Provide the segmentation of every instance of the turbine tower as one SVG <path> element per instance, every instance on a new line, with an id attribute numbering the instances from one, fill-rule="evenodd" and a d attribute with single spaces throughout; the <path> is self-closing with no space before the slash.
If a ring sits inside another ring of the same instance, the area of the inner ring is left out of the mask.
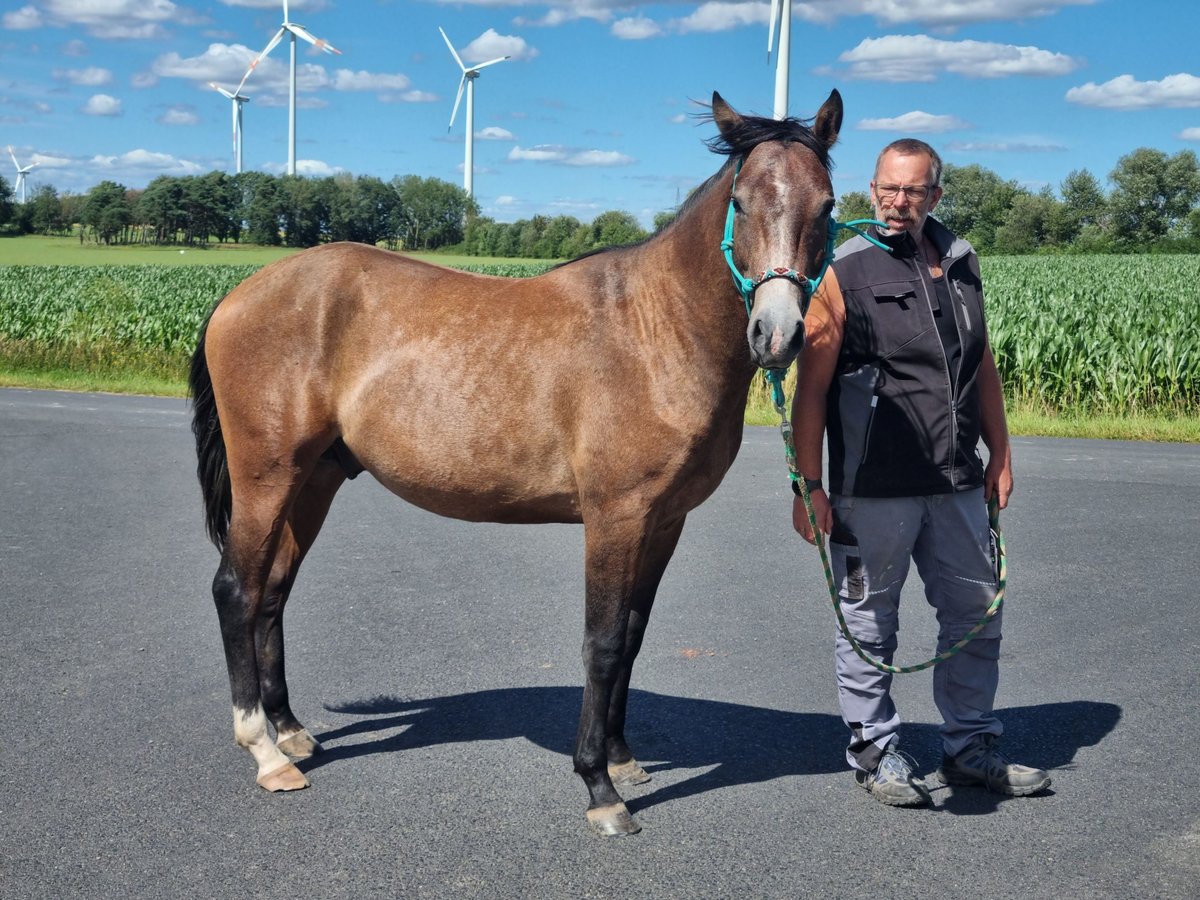
<path id="1" fill-rule="evenodd" d="M 792 17 L 792 0 L 772 0 L 768 38 L 768 63 L 772 50 L 774 37 L 777 31 L 779 38 L 776 65 L 776 72 L 773 115 L 775 119 L 787 118 L 790 51 L 790 36 Z"/>
<path id="2" fill-rule="evenodd" d="M 12 147 L 9 145 L 8 150 L 15 166 L 17 175 L 14 187 L 14 193 L 20 193 L 20 201 L 23 205 L 26 201 L 26 177 L 27 173 L 40 164 L 35 162 L 23 167 L 18 162 Z"/>
<path id="3" fill-rule="evenodd" d="M 510 56 L 504 56 L 467 68 L 444 31 L 439 26 L 439 31 L 451 53 L 462 72 L 455 103 L 448 128 L 448 132 L 452 128 L 465 86 L 467 95 L 466 116 L 466 130 L 464 176 L 464 188 L 469 198 L 473 196 L 474 82 L 482 68 L 507 60 Z"/>
<path id="4" fill-rule="evenodd" d="M 296 172 L 296 94 L 297 90 L 296 67 L 296 38 L 299 37 L 327 53 L 340 54 L 342 53 L 323 39 L 318 39 L 300 25 L 290 21 L 287 0 L 283 0 L 284 22 L 263 51 L 252 61 L 235 93 L 240 94 L 241 90 L 250 74 L 257 66 L 279 43 L 286 34 L 290 39 L 289 133 L 288 144 L 288 163 L 287 174 L 295 176 Z"/>
<path id="5" fill-rule="evenodd" d="M 232 101 L 233 141 L 236 174 L 240 174 L 243 169 L 243 151 L 242 144 L 243 104 L 251 99 L 237 92 L 231 92 L 214 82 L 209 82 L 210 86 L 227 98 Z"/>

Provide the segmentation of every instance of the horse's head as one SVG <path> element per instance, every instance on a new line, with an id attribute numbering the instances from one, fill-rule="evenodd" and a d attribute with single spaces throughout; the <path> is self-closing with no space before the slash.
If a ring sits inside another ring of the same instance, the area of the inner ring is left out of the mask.
<path id="1" fill-rule="evenodd" d="M 819 110 L 811 128 L 794 119 L 777 120 L 739 115 L 714 91 L 712 113 L 721 135 L 709 143 L 714 150 L 730 155 L 735 173 L 723 248 L 749 312 L 748 339 L 754 363 L 765 368 L 786 368 L 800 353 L 804 340 L 803 320 L 812 293 L 827 262 L 830 217 L 834 203 L 828 151 L 836 141 L 844 113 L 840 95 L 835 89 Z"/>

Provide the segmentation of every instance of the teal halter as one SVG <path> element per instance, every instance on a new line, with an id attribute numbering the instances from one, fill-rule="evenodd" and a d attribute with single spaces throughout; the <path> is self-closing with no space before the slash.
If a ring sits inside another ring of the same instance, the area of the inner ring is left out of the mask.
<path id="1" fill-rule="evenodd" d="M 789 267 L 775 267 L 760 273 L 753 279 L 745 277 L 738 269 L 733 258 L 735 210 L 733 196 L 737 178 L 745 161 L 745 155 L 738 160 L 733 179 L 721 249 L 733 277 L 735 287 L 745 304 L 748 317 L 752 314 L 754 293 L 762 284 L 774 278 L 786 278 L 801 290 L 801 316 L 806 316 L 812 297 L 818 289 L 834 256 L 836 234 L 840 230 L 850 230 L 890 253 L 892 249 L 857 226 L 872 225 L 888 228 L 885 223 L 872 219 L 857 219 L 841 224 L 831 216 L 828 223 L 826 246 L 822 266 L 816 278 L 810 278 Z M 771 389 L 773 402 L 777 409 L 782 409 L 785 401 L 783 386 L 786 369 L 765 368 L 764 376 Z M 790 426 L 785 421 L 785 437 L 790 437 Z"/>
<path id="2" fill-rule="evenodd" d="M 835 238 L 839 230 L 851 230 L 890 253 L 889 247 L 863 231 L 857 226 L 871 224 L 887 228 L 886 224 L 872 219 L 857 219 L 841 224 L 830 216 L 823 263 L 820 271 L 815 278 L 810 278 L 789 267 L 775 267 L 760 273 L 753 279 L 745 277 L 738 269 L 733 258 L 735 209 L 732 193 L 746 157 L 742 156 L 738 161 L 731 187 L 731 194 L 727 212 L 724 235 L 721 246 L 725 259 L 733 277 L 735 287 L 746 305 L 747 314 L 751 315 L 754 292 L 765 282 L 775 278 L 786 278 L 801 290 L 801 316 L 806 315 L 811 298 L 817 291 L 834 256 Z"/>

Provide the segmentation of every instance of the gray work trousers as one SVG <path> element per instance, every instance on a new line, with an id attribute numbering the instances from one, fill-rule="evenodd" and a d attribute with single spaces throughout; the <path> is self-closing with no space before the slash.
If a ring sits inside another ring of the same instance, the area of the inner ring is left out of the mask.
<path id="1" fill-rule="evenodd" d="M 905 498 L 831 497 L 835 519 L 829 545 L 831 561 L 847 625 L 866 653 L 891 665 L 897 645 L 901 591 L 912 559 L 916 564 L 929 603 L 937 611 L 939 653 L 956 643 L 979 621 L 996 596 L 997 579 L 987 511 L 981 488 L 964 492 Z M 955 655 L 935 666 L 933 672 L 933 697 L 944 722 L 940 728 L 945 754 L 957 756 L 976 735 L 1000 735 L 1003 727 L 992 711 L 997 685 L 1002 613 L 997 613 L 980 634 Z M 839 630 L 835 650 L 838 693 L 842 716 L 852 733 L 846 756 L 852 768 L 872 771 L 888 746 L 899 738 L 900 718 L 890 694 L 893 675 L 881 672 L 859 658 Z"/>

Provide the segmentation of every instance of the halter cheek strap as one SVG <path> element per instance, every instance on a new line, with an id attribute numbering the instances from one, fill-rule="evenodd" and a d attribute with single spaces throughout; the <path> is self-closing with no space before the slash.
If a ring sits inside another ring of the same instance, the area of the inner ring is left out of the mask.
<path id="1" fill-rule="evenodd" d="M 841 224 L 830 216 L 823 264 L 816 278 L 810 278 L 789 267 L 775 267 L 760 273 L 753 279 L 744 276 L 733 259 L 735 210 L 733 194 L 745 157 L 741 157 L 738 161 L 732 184 L 721 248 L 725 259 L 733 277 L 734 284 L 746 307 L 748 317 L 752 310 L 754 292 L 764 283 L 774 278 L 785 278 L 795 284 L 801 291 L 801 314 L 806 315 L 810 299 L 817 291 L 834 256 L 835 239 L 839 230 L 851 230 L 890 253 L 892 249 L 865 232 L 859 226 L 872 224 L 887 228 L 886 224 L 872 219 L 857 219 Z"/>

